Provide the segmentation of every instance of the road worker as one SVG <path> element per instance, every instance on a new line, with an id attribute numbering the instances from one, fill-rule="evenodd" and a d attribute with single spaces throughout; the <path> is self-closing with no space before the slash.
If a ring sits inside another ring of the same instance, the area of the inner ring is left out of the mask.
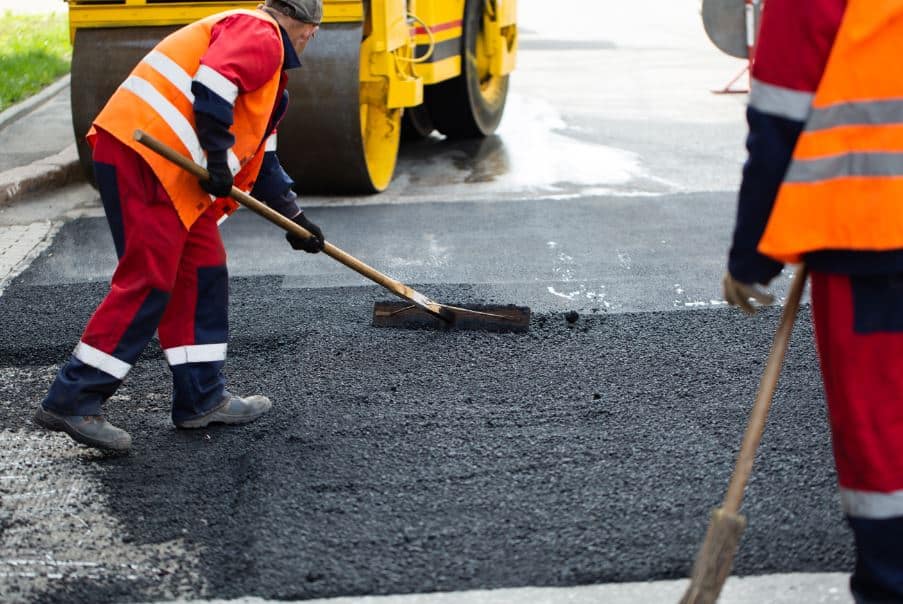
<path id="1" fill-rule="evenodd" d="M 233 184 L 260 199 L 313 234 L 309 239 L 288 235 L 292 247 L 316 254 L 324 245 L 323 233 L 299 208 L 293 182 L 280 165 L 275 149 L 275 130 L 287 108 L 286 71 L 300 66 L 299 56 L 317 32 L 322 18 L 322 0 L 268 0 L 254 10 L 232 10 L 204 18 L 169 35 L 141 60 L 96 118 L 87 137 L 93 149 L 95 176 L 119 260 L 108 295 L 96 309 L 70 359 L 63 365 L 34 417 L 37 425 L 66 433 L 79 442 L 97 448 L 122 451 L 131 447 L 130 434 L 104 420 L 102 404 L 115 392 L 156 331 L 173 376 L 172 420 L 179 428 L 201 428 L 213 423 L 240 424 L 255 420 L 272 407 L 265 396 L 238 397 L 227 390 L 223 373 L 228 338 L 226 255 L 217 224 L 237 206 L 227 197 Z M 132 139 L 138 128 L 206 166 L 211 177 L 201 182 Z"/>
<path id="2" fill-rule="evenodd" d="M 724 298 L 751 314 L 755 308 L 751 300 L 769 304 L 771 297 L 763 288 L 789 263 L 805 262 L 811 273 L 812 313 L 827 402 L 842 505 L 855 539 L 856 564 L 850 584 L 857 603 L 903 602 L 903 72 L 898 68 L 903 51 L 903 0 L 876 2 L 869 0 L 768 0 L 764 9 L 753 69 L 748 112 L 748 151 L 739 198 L 736 226 L 724 281 Z"/>

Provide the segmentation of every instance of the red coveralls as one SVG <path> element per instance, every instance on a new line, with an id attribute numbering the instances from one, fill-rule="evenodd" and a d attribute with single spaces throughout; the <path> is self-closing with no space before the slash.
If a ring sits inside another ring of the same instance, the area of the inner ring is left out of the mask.
<path id="1" fill-rule="evenodd" d="M 850 586 L 858 602 L 903 602 L 903 249 L 831 245 L 812 248 L 801 256 L 812 271 L 812 305 L 817 343 L 829 413 L 842 506 L 855 537 L 857 562 Z M 759 253 L 767 223 L 780 212 L 773 212 L 778 192 L 789 182 L 799 186 L 805 196 L 806 187 L 826 187 L 837 192 L 840 180 L 860 191 L 850 198 L 836 199 L 842 208 L 865 207 L 878 194 L 903 176 L 903 155 L 851 149 L 864 145 L 862 131 L 889 133 L 903 125 L 903 105 L 899 99 L 856 99 L 826 107 L 812 107 L 819 89 L 843 22 L 855 18 L 857 27 L 842 30 L 851 36 L 863 30 L 857 26 L 875 7 L 861 0 L 767 0 L 756 54 L 748 113 L 749 129 L 748 152 L 739 199 L 736 228 L 729 259 L 729 271 L 738 282 L 767 284 L 780 270 L 783 264 Z M 822 144 L 826 156 L 789 165 L 804 128 L 807 133 L 850 135 L 836 151 Z M 808 196 L 812 210 L 793 224 L 783 223 L 783 241 L 798 241 L 816 232 L 814 217 L 828 216 L 827 199 Z M 850 223 L 838 218 L 831 228 L 868 237 L 883 216 L 875 214 L 866 225 L 850 229 Z M 896 64 L 886 65 L 888 81 L 903 91 L 903 73 Z M 898 18 L 903 17 L 903 1 L 893 0 L 882 8 L 897 4 Z M 843 78 L 846 88 L 856 89 L 855 80 Z M 892 44 L 893 35 L 882 38 Z"/>
<path id="2" fill-rule="evenodd" d="M 95 175 L 119 260 L 108 294 L 95 311 L 69 361 L 60 370 L 43 403 L 44 408 L 65 416 L 101 415 L 101 404 L 114 393 L 156 331 L 173 376 L 173 419 L 176 423 L 197 417 L 215 408 L 227 394 L 223 373 L 228 337 L 228 280 L 225 251 L 218 228 L 218 219 L 224 218 L 220 199 L 189 224 L 181 218 L 172 198 L 146 160 L 107 131 L 98 128 L 93 142 Z M 271 136 L 284 109 L 285 68 L 301 65 L 284 33 L 265 20 L 242 14 L 224 16 L 214 25 L 197 74 L 182 77 L 183 93 L 193 99 L 196 93 L 211 107 L 231 120 L 231 107 L 246 91 L 255 91 L 274 77 L 279 77 L 266 136 Z M 292 184 L 277 163 L 274 142 L 261 140 L 259 148 L 274 156 L 264 164 L 256 190 L 282 193 Z M 190 186 L 200 188 L 195 180 Z"/>

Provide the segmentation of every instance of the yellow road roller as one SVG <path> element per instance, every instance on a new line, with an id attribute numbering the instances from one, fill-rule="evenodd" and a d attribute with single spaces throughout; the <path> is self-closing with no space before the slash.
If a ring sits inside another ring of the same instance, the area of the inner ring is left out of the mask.
<path id="1" fill-rule="evenodd" d="M 401 139 L 424 137 L 436 130 L 450 138 L 480 137 L 493 133 L 502 116 L 517 50 L 516 0 L 324 0 L 324 18 L 319 34 L 303 55 L 304 68 L 290 74 L 291 107 L 278 132 L 279 159 L 304 193 L 345 194 L 377 193 L 386 189 L 392 180 Z M 157 42 L 180 26 L 219 11 L 255 7 L 257 2 L 140 0 L 69 0 L 69 20 L 73 49 L 71 76 L 72 114 L 81 163 L 90 178 L 90 152 L 83 138 L 97 113 L 135 65 Z"/>

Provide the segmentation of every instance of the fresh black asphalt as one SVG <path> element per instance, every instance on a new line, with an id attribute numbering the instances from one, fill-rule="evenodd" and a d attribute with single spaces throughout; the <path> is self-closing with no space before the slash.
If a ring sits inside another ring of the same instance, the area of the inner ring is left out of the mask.
<path id="1" fill-rule="evenodd" d="M 133 434 L 134 446 L 129 456 L 85 457 L 84 470 L 99 482 L 129 545 L 181 540 L 200 551 L 206 594 L 193 593 L 189 576 L 170 578 L 185 587 L 182 596 L 231 598 L 248 595 L 282 599 L 523 586 L 555 586 L 685 577 L 707 525 L 709 511 L 723 495 L 779 312 L 772 308 L 743 321 L 730 308 L 614 314 L 584 312 L 573 323 L 557 312 L 538 312 L 527 335 L 381 329 L 369 326 L 372 304 L 387 297 L 375 287 L 283 288 L 282 276 L 233 277 L 230 298 L 232 332 L 226 373 L 236 394 L 262 392 L 274 398 L 275 409 L 252 426 L 178 432 L 168 420 L 169 377 L 158 346 L 151 345 L 120 391 L 131 399 L 108 405 L 107 417 Z M 800 571 L 850 571 L 853 548 L 838 505 L 826 416 L 808 308 L 802 310 L 744 506 L 749 522 L 735 569 L 740 575 Z M 100 282 L 39 285 L 26 273 L 0 296 L 0 367 L 37 368 L 64 362 L 107 286 Z M 163 597 L 155 580 L 61 581 L 45 601 L 145 601 Z M 4 384 L 3 398 L 17 398 L 21 406 L 0 406 L 0 427 L 30 429 L 29 417 L 49 383 Z M 430 285 L 438 300 L 483 303 L 480 286 Z M 79 220 L 63 229 L 81 229 Z"/>

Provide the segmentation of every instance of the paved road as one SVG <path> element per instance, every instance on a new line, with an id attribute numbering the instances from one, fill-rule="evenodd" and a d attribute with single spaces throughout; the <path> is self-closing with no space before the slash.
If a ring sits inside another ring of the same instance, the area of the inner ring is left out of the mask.
<path id="1" fill-rule="evenodd" d="M 284 289 L 275 277 L 235 278 L 229 373 L 239 391 L 265 390 L 277 401 L 275 413 L 244 430 L 175 431 L 168 425 L 168 379 L 158 350 L 151 350 L 108 409 L 112 420 L 130 429 L 136 441 L 132 456 L 88 461 L 90 454 L 75 455 L 79 474 L 99 492 L 117 529 L 101 551 L 83 543 L 78 555 L 98 564 L 102 580 L 66 581 L 55 595 L 102 594 L 116 600 L 166 595 L 155 574 L 162 568 L 175 586 L 193 585 L 202 576 L 208 594 L 226 598 L 252 594 L 284 598 L 522 586 L 549 586 L 684 577 L 707 515 L 726 482 L 744 416 L 777 311 L 742 323 L 728 310 L 610 314 L 583 317 L 572 327 L 561 314 L 539 314 L 528 336 L 386 330 L 361 323 L 380 293 L 366 288 Z M 746 510 L 753 521 L 736 568 L 740 574 L 840 570 L 850 567 L 850 545 L 836 502 L 827 433 L 808 320 L 798 330 Z M 25 414 L 21 401 L 38 401 L 47 383 L 51 364 L 63 360 L 104 286 L 96 282 L 65 285 L 11 287 L 0 300 L 4 326 L 0 362 L 7 374 L 0 396 L 0 424 L 19 426 Z M 125 578 L 111 565 L 125 553 L 142 552 L 134 580 Z M 441 298 L 479 293 L 477 288 L 437 286 Z M 24 445 L 39 449 L 44 441 L 29 434 Z M 156 553 L 161 544 L 179 551 Z"/>
<path id="2" fill-rule="evenodd" d="M 32 430 L 26 422 L 107 286 L 113 250 L 93 192 L 82 185 L 0 213 L 1 227 L 30 226 L 17 237 L 35 258 L 17 266 L 0 299 L 0 489 L 0 585 L 13 601 L 137 601 L 254 596 L 281 599 L 603 584 L 685 577 L 712 508 L 723 493 L 779 308 L 749 320 L 724 307 L 718 291 L 742 155 L 742 99 L 709 94 L 738 68 L 701 38 L 693 1 L 666 8 L 651 0 L 614 12 L 565 21 L 569 1 L 554 15 L 524 1 L 525 49 L 500 135 L 479 144 L 450 145 L 437 139 L 405 151 L 393 189 L 377 198 L 309 199 L 309 211 L 338 245 L 443 301 L 525 303 L 536 312 L 528 335 L 389 330 L 369 326 L 373 302 L 387 296 L 325 258 L 292 254 L 274 231 L 242 211 L 222 228 L 230 252 L 232 333 L 228 371 L 236 392 L 265 391 L 277 401 L 274 413 L 247 428 L 178 432 L 170 425 L 168 373 L 154 344 L 108 406 L 109 417 L 134 434 L 134 451 L 127 457 L 106 457 Z M 852 565 L 850 537 L 841 520 L 810 320 L 802 313 L 745 507 L 750 523 L 735 569 L 740 576 L 796 572 L 847 573 Z M 847 602 L 835 587 L 811 598 Z M 569 310 L 580 312 L 575 324 L 564 320 Z"/>

